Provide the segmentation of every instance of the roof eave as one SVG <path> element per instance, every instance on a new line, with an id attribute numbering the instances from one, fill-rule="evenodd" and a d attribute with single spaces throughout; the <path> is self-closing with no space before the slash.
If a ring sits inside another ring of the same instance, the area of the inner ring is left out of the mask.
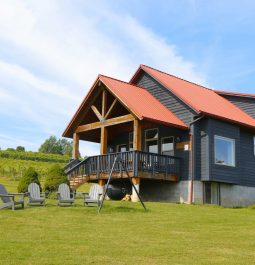
<path id="1" fill-rule="evenodd" d="M 156 123 L 161 124 L 168 126 L 173 127 L 184 130 L 189 130 L 189 127 L 186 125 L 181 125 L 169 122 L 159 120 L 151 118 L 145 117 L 143 117 L 144 120 L 151 121 Z"/>
<path id="2" fill-rule="evenodd" d="M 255 130 L 255 123 L 254 125 L 254 126 L 249 124 L 240 122 L 235 120 L 226 118 L 221 116 L 213 115 L 213 114 L 202 111 L 201 114 L 202 114 L 208 117 L 216 118 L 220 120 L 227 121 L 233 124 L 238 125 L 249 128 Z M 255 122 L 255 118 L 254 121 Z"/>

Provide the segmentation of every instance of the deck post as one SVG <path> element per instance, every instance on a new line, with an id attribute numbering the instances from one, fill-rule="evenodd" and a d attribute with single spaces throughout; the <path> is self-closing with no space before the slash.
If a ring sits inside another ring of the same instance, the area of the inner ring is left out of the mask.
<path id="1" fill-rule="evenodd" d="M 100 147 L 100 154 L 102 155 L 107 154 L 107 128 L 104 126 L 102 126 L 101 129 Z"/>
<path id="2" fill-rule="evenodd" d="M 132 181 L 136 188 L 139 194 L 140 192 L 139 193 L 140 183 L 140 178 L 138 177 L 134 177 L 133 176 Z M 136 193 L 134 188 L 132 186 L 132 194 L 131 198 L 132 202 L 138 202 L 139 200 L 139 199 Z"/>
<path id="3" fill-rule="evenodd" d="M 133 140 L 133 149 L 136 151 L 141 151 L 141 125 L 138 119 L 135 119 L 134 122 Z M 138 170 L 136 173 L 134 170 L 134 174 L 137 174 L 137 175 L 134 175 L 133 179 L 132 177 L 132 181 L 136 188 L 139 194 L 140 182 L 140 177 L 138 177 L 138 172 L 139 174 Z M 132 194 L 131 199 L 134 203 L 135 202 L 139 201 L 139 199 L 133 187 L 132 190 Z M 138 156 L 134 156 L 133 159 L 139 158 L 138 157 Z M 137 160 L 135 164 L 139 163 L 138 162 Z"/>
<path id="4" fill-rule="evenodd" d="M 98 183 L 100 187 L 100 193 L 103 194 L 104 194 L 105 189 L 105 185 L 106 181 L 102 179 L 101 178 L 98 182 Z"/>
<path id="5" fill-rule="evenodd" d="M 72 159 L 78 159 L 79 157 L 79 135 L 78 133 L 74 133 L 73 136 L 73 146 Z"/>
<path id="6" fill-rule="evenodd" d="M 133 140 L 133 149 L 137 151 L 141 151 L 141 127 L 140 123 L 138 119 L 135 119 L 134 122 Z"/>
<path id="7" fill-rule="evenodd" d="M 100 146 L 100 154 L 103 155 L 107 154 L 107 128 L 104 126 L 102 126 L 101 129 Z M 101 193 L 103 194 L 104 193 L 105 185 L 105 180 L 99 180 L 99 182 L 98 183 L 101 189 Z"/>

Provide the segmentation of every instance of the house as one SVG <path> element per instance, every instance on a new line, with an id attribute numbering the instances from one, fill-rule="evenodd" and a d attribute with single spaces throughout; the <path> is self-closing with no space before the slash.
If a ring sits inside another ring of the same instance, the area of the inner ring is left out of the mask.
<path id="1" fill-rule="evenodd" d="M 99 75 L 63 133 L 64 137 L 72 138 L 74 143 L 73 154 L 73 159 L 67 166 L 67 171 L 73 185 L 78 185 L 84 181 L 97 182 L 103 189 L 114 160 L 117 155 L 121 158 L 140 194 L 144 200 L 178 202 L 217 204 L 225 206 L 243 206 L 255 203 L 255 95 L 222 91 L 215 91 L 141 64 L 128 83 L 103 75 Z M 82 140 L 100 143 L 100 154 L 78 162 L 79 142 Z M 113 179 L 125 181 L 127 174 L 119 167 L 114 167 L 113 172 Z M 137 200 L 136 196 L 132 193 L 132 200 Z"/>

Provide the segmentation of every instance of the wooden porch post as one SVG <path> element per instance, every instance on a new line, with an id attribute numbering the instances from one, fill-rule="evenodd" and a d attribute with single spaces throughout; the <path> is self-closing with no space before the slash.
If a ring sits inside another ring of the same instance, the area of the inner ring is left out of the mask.
<path id="1" fill-rule="evenodd" d="M 135 119 L 134 122 L 133 140 L 133 149 L 136 150 L 141 151 L 141 127 L 140 123 L 138 119 Z"/>
<path id="2" fill-rule="evenodd" d="M 102 155 L 107 154 L 107 128 L 104 126 L 102 126 L 101 129 L 100 146 L 100 154 Z M 105 189 L 105 180 L 101 179 L 98 182 L 99 185 L 101 190 L 101 194 L 103 194 Z"/>
<path id="3" fill-rule="evenodd" d="M 74 133 L 73 136 L 73 146 L 72 159 L 78 159 L 79 157 L 79 135 L 78 133 Z"/>
<path id="4" fill-rule="evenodd" d="M 107 154 L 107 129 L 105 126 L 102 126 L 101 129 L 100 145 L 100 154 L 102 155 Z"/>
<path id="5" fill-rule="evenodd" d="M 135 119 L 134 122 L 133 139 L 133 149 L 136 151 L 141 151 L 141 125 L 138 119 Z M 140 182 L 140 177 L 136 176 L 135 175 L 132 179 L 132 181 L 136 188 L 139 194 Z M 134 203 L 135 202 L 139 201 L 139 199 L 133 187 L 132 190 L 132 194 L 131 199 Z"/>

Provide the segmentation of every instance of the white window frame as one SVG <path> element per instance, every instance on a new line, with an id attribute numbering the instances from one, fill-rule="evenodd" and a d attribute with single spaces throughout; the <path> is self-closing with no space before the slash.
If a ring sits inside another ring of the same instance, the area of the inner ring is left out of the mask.
<path id="1" fill-rule="evenodd" d="M 220 165 L 232 167 L 236 167 L 236 162 L 235 145 L 235 139 L 224 137 L 218 135 L 214 135 L 214 161 L 216 165 Z M 224 140 L 232 143 L 232 162 L 234 163 L 230 164 L 222 163 L 217 163 L 216 160 L 217 149 L 216 144 L 216 139 Z"/>
<path id="2" fill-rule="evenodd" d="M 173 150 L 169 150 L 169 151 L 173 151 L 174 154 L 175 148 L 175 141 L 174 136 L 165 136 L 167 137 L 162 137 L 161 140 L 161 154 L 163 154 L 163 141 L 168 138 L 172 138 L 173 140 Z"/>
<path id="3" fill-rule="evenodd" d="M 134 149 L 133 142 L 134 138 L 134 134 L 135 133 L 131 132 L 129 134 L 129 151 L 133 151 Z"/>
<path id="4" fill-rule="evenodd" d="M 159 132 L 158 128 L 153 128 L 145 130 L 145 138 L 144 136 L 145 140 L 144 138 L 145 142 L 145 148 L 146 152 L 148 152 L 147 143 L 147 142 L 154 141 L 156 140 L 157 142 L 157 146 L 158 152 L 159 154 Z M 147 140 L 146 135 L 148 131 L 152 131 L 153 130 L 157 130 L 157 138 L 148 138 Z"/>

